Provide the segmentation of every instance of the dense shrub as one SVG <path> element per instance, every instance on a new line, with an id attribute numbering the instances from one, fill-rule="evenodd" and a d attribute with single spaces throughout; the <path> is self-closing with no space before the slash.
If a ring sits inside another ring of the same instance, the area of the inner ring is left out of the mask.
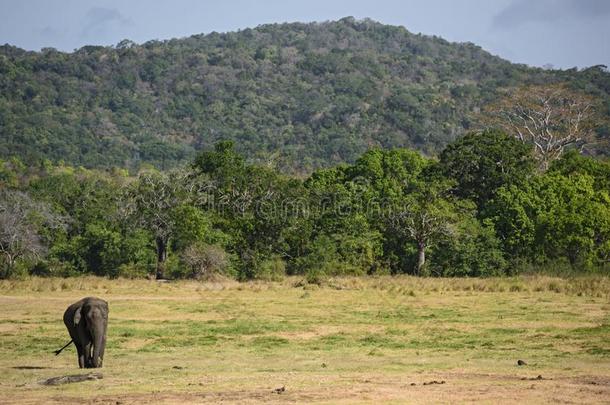
<path id="1" fill-rule="evenodd" d="M 260 262 L 255 270 L 255 278 L 260 280 L 271 281 L 279 281 L 283 279 L 286 274 L 286 263 L 281 257 L 277 256 L 273 256 Z"/>
<path id="2" fill-rule="evenodd" d="M 476 277 L 499 276 L 505 274 L 507 267 L 507 263 L 503 256 L 500 243 L 496 236 L 492 225 L 488 222 L 482 225 L 475 218 L 467 218 L 457 224 L 447 236 L 433 249 L 432 258 L 428 269 L 433 275 L 455 277 Z"/>
<path id="3" fill-rule="evenodd" d="M 180 258 L 183 265 L 187 270 L 186 277 L 202 280 L 207 280 L 212 279 L 216 276 L 221 275 L 229 275 L 230 263 L 228 255 L 221 246 L 213 245 L 208 245 L 200 242 L 196 242 L 182 251 Z"/>

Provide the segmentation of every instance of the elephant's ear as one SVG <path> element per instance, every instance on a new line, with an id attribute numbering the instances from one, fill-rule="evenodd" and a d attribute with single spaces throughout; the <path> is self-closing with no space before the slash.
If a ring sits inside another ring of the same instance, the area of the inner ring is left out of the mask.
<path id="1" fill-rule="evenodd" d="M 82 307 L 78 307 L 75 312 L 74 315 L 74 324 L 75 326 L 79 324 L 81 317 L 81 313 Z"/>

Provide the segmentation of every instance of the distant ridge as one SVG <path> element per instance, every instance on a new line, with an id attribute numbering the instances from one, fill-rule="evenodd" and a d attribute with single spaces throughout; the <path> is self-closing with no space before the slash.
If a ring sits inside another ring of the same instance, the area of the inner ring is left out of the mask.
<path id="1" fill-rule="evenodd" d="M 610 75 L 603 67 L 554 71 L 510 63 L 470 43 L 451 43 L 440 38 L 409 33 L 405 28 L 349 17 L 334 22 L 270 24 L 228 33 L 213 33 L 163 41 L 150 41 L 139 45 L 125 39 L 115 47 L 85 46 L 69 54 L 50 49 L 32 53 L 9 45 L 0 46 L 0 157 L 18 156 L 29 161 L 45 159 L 90 167 L 120 166 L 135 169 L 145 162 L 165 169 L 191 159 L 198 150 L 208 147 L 220 139 L 234 139 L 239 150 L 254 161 L 272 161 L 290 172 L 307 172 L 318 167 L 352 161 L 369 147 L 413 147 L 431 155 L 472 127 L 471 115 L 497 96 L 498 89 L 528 83 L 570 81 L 575 86 L 610 100 Z"/>

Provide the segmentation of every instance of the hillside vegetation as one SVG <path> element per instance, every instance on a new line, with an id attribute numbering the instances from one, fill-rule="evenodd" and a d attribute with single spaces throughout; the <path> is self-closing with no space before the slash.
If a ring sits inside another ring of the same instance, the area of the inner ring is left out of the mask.
<path id="1" fill-rule="evenodd" d="M 214 33 L 164 41 L 151 41 L 138 45 L 126 40 L 114 47 L 86 46 L 69 54 L 50 49 L 30 53 L 9 45 L 0 47 L 0 157 L 17 156 L 26 161 L 50 160 L 91 167 L 119 166 L 135 169 L 148 162 L 164 169 L 192 159 L 198 151 L 226 138 L 236 141 L 237 149 L 252 162 L 275 162 L 280 168 L 301 174 L 343 162 L 352 162 L 372 146 L 414 148 L 432 155 L 473 126 L 472 115 L 497 96 L 500 89 L 512 86 L 562 81 L 601 98 L 605 103 L 601 115 L 609 116 L 610 74 L 599 66 L 583 70 L 550 71 L 513 64 L 491 55 L 475 45 L 450 43 L 440 38 L 412 34 L 402 27 L 384 25 L 371 21 L 346 18 L 336 22 L 275 24 L 229 33 Z M 607 137 L 607 124 L 597 131 Z"/>

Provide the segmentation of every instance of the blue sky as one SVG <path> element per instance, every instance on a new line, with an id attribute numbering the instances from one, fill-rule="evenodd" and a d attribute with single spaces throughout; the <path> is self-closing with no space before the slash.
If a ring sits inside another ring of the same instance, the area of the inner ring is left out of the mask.
<path id="1" fill-rule="evenodd" d="M 168 39 L 202 33 L 231 31 L 267 23 L 323 21 L 339 19 L 346 16 L 361 18 L 368 17 L 383 23 L 405 26 L 410 32 L 441 36 L 449 41 L 472 42 L 497 55 L 515 62 L 538 66 L 550 64 L 557 68 L 584 67 L 599 64 L 610 65 L 610 0 L 427 0 L 423 1 L 375 0 L 310 0 L 306 1 L 274 0 L 227 0 L 219 1 L 199 0 L 100 0 L 0 0 L 0 44 L 7 43 L 31 50 L 38 50 L 43 47 L 52 47 L 69 52 L 86 44 L 113 45 L 125 38 L 140 43 L 153 39 Z"/>

